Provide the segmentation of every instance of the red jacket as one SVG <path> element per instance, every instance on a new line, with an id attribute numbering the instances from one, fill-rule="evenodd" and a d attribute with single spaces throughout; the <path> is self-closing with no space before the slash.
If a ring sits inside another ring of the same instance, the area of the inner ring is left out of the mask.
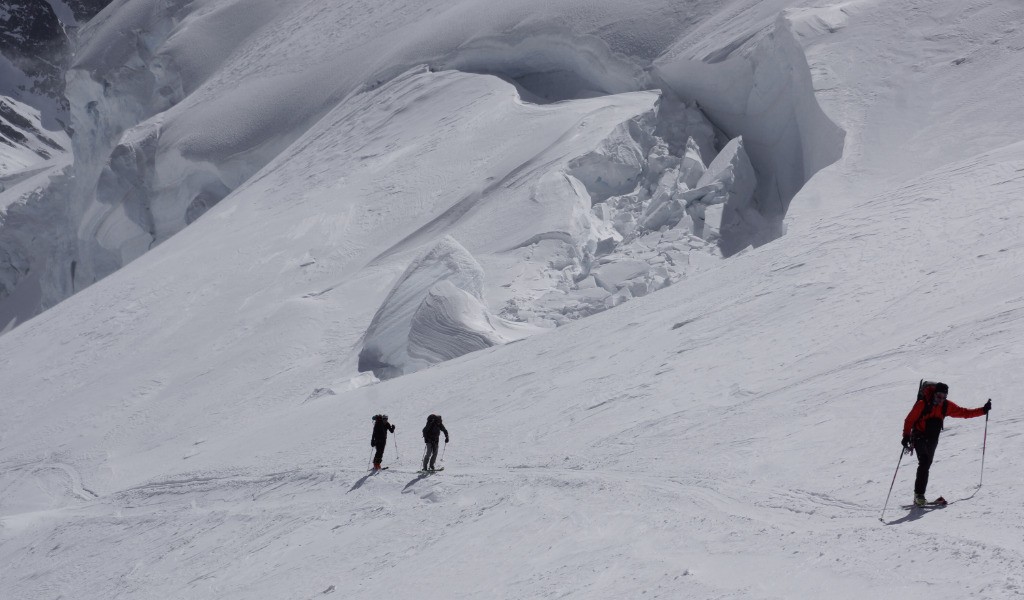
<path id="1" fill-rule="evenodd" d="M 937 402 L 927 410 L 925 401 L 919 400 L 915 403 L 905 420 L 903 431 L 903 436 L 910 436 L 912 428 L 915 432 L 922 434 L 926 432 L 926 422 L 933 419 L 937 419 L 941 422 L 944 416 L 959 418 L 973 418 L 985 415 L 984 408 L 967 409 L 959 406 L 947 398 L 944 402 Z M 945 411 L 943 406 L 945 403 Z"/>

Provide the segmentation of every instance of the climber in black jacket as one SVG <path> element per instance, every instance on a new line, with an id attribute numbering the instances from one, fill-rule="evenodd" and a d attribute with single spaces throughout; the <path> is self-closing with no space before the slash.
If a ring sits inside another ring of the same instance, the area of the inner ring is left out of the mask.
<path id="1" fill-rule="evenodd" d="M 430 414 L 427 419 L 426 425 L 423 429 L 423 435 L 426 445 L 426 449 L 423 460 L 423 471 L 435 471 L 435 462 L 438 452 L 439 438 L 442 431 L 445 435 L 445 443 L 449 443 L 449 436 L 448 432 L 444 426 L 440 415 Z"/>
<path id="2" fill-rule="evenodd" d="M 373 470 L 380 470 L 387 439 L 387 435 L 389 431 L 393 433 L 395 430 L 395 425 L 389 423 L 387 415 L 377 415 L 373 416 L 374 426 L 371 439 L 371 447 L 377 448 L 373 461 Z"/>

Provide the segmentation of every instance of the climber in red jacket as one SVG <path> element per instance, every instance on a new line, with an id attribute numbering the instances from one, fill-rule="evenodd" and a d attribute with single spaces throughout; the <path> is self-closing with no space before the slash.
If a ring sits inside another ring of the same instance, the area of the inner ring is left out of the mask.
<path id="1" fill-rule="evenodd" d="M 905 420 L 901 443 L 907 452 L 915 451 L 919 460 L 914 491 L 914 505 L 923 506 L 928 503 L 924 496 L 928 482 L 929 472 L 945 417 L 964 418 L 972 418 L 985 415 L 991 410 L 991 399 L 982 407 L 972 409 L 962 408 L 947 398 L 949 385 L 940 382 L 933 384 L 925 384 L 916 402 Z"/>

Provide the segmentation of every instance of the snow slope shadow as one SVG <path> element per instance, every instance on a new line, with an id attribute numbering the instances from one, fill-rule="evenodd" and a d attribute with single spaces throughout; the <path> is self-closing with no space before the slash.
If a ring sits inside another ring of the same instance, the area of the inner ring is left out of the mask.
<path id="1" fill-rule="evenodd" d="M 456 53 L 439 63 L 442 68 L 497 76 L 515 85 L 524 101 L 541 104 L 647 89 L 640 65 L 612 52 L 604 42 L 591 36 L 576 36 L 566 33 L 553 34 L 536 34 L 529 37 L 505 36 L 482 38 L 465 45 Z"/>
<path id="2" fill-rule="evenodd" d="M 419 482 L 425 479 L 429 476 L 429 473 L 421 473 L 415 478 L 411 480 L 403 487 L 402 491 L 404 492 Z"/>
<path id="3" fill-rule="evenodd" d="M 890 526 L 897 525 L 918 520 L 925 516 L 927 514 L 936 510 L 940 510 L 946 507 L 917 507 L 910 509 L 906 515 L 901 518 L 891 521 L 885 522 L 885 525 Z"/>
<path id="4" fill-rule="evenodd" d="M 351 493 L 351 492 L 361 488 L 369 478 L 376 473 L 370 472 L 365 475 L 356 481 L 353 485 L 348 491 L 347 493 Z"/>

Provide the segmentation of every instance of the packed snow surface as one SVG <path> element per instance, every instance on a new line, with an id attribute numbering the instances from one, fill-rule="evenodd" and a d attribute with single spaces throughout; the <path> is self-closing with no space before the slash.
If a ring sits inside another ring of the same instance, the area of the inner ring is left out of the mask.
<path id="1" fill-rule="evenodd" d="M 603 2 L 286 3 L 280 2 L 115 2 L 92 22 L 69 82 L 73 113 L 94 125 L 76 129 L 74 177 L 55 178 L 59 193 L 40 204 L 17 203 L 40 223 L 53 198 L 72 198 L 62 230 L 38 255 L 20 238 L 21 259 L 52 259 L 62 277 L 95 283 L 0 337 L 0 583 L 5 598 L 788 598 L 1015 598 L 1024 593 L 1024 508 L 1019 504 L 1024 437 L 1015 394 L 1022 381 L 1024 192 L 1024 7 L 1014 0 L 769 1 Z M 971 408 L 993 399 L 991 419 L 946 420 L 927 494 L 953 501 L 941 511 L 907 512 L 915 464 L 897 443 L 920 377 L 948 382 L 952 400 Z M 442 414 L 450 435 L 439 474 L 419 474 L 420 430 L 430 413 Z M 384 381 L 359 367 L 360 351 L 375 339 L 420 370 Z M 380 474 L 368 474 L 370 417 L 381 412 L 397 425 Z M 757 206 L 757 240 L 711 236 L 745 206 Z M 13 292 L 55 296 L 64 283 L 17 270 Z M 548 329 L 507 344 L 505 320 Z M 439 247 L 459 268 L 435 271 L 427 258 Z M 884 521 L 879 519 L 897 460 L 902 460 Z M 130 44 L 106 44 L 125 30 Z"/>

